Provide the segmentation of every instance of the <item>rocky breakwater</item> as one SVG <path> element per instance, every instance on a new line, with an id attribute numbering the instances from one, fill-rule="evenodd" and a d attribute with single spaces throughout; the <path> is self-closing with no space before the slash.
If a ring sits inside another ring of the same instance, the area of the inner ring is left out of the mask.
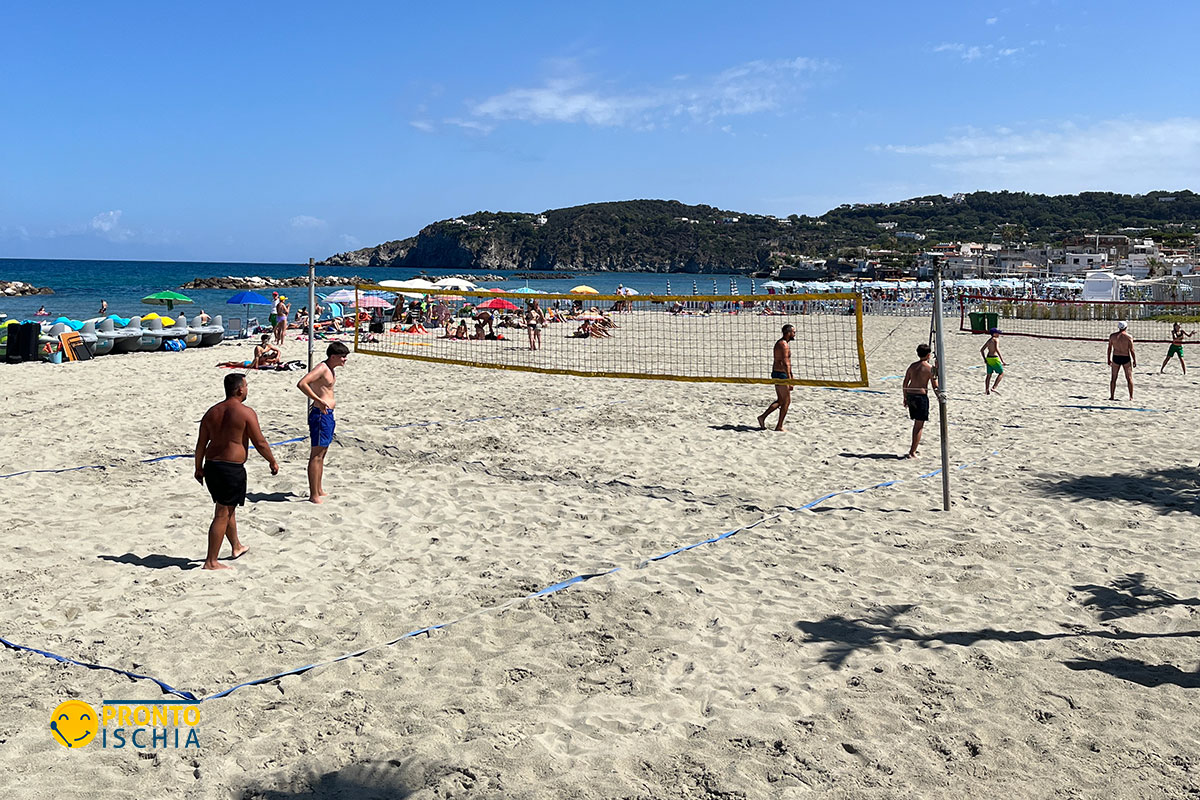
<path id="1" fill-rule="evenodd" d="M 48 287 L 37 287 L 27 283 L 19 281 L 6 281 L 0 280 L 0 294 L 6 296 L 37 295 L 49 295 L 54 294 L 53 290 Z"/>
<path id="2" fill-rule="evenodd" d="M 181 289 L 266 289 L 307 287 L 308 283 L 307 275 L 289 278 L 268 278 L 257 276 L 226 276 L 222 277 L 196 278 L 182 285 Z M 315 281 L 316 286 L 346 286 L 371 283 L 369 280 L 356 276 L 346 277 L 334 276 L 316 276 Z"/>

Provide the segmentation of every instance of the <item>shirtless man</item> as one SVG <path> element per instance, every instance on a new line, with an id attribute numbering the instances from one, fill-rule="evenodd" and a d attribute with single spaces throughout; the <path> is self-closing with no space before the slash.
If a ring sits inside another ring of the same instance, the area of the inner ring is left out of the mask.
<path id="1" fill-rule="evenodd" d="M 998 344 L 1001 331 L 995 327 L 989 331 L 990 337 L 981 347 L 980 351 L 986 365 L 985 386 L 985 394 L 998 393 L 998 387 L 1003 377 L 1003 367 L 1007 365 L 1000 352 Z M 995 383 L 991 385 L 991 378 L 994 372 L 996 376 Z"/>
<path id="2" fill-rule="evenodd" d="M 794 325 L 788 324 L 782 327 L 782 337 L 774 344 L 771 376 L 773 380 L 789 380 L 793 377 L 790 359 L 790 343 L 795 337 Z M 775 383 L 776 399 L 758 419 L 760 429 L 766 429 L 765 422 L 767 416 L 778 409 L 779 413 L 775 430 L 781 432 L 785 431 L 783 424 L 790 405 L 791 396 L 793 387 L 788 384 Z"/>
<path id="3" fill-rule="evenodd" d="M 1186 365 L 1184 361 L 1184 357 L 1183 346 L 1185 337 L 1190 337 L 1195 333 L 1185 331 L 1180 323 L 1176 322 L 1173 326 L 1172 333 L 1172 341 L 1167 354 L 1160 368 L 1160 374 L 1165 371 L 1165 367 L 1173 356 L 1178 356 L 1184 376 L 1186 374 Z"/>
<path id="4" fill-rule="evenodd" d="M 276 345 L 269 341 L 271 334 L 263 334 L 259 345 L 255 347 L 253 359 L 248 367 L 252 369 L 257 369 L 265 365 L 279 363 L 280 351 Z"/>
<path id="5" fill-rule="evenodd" d="M 1127 331 L 1127 323 L 1120 320 L 1117 324 L 1118 330 L 1109 336 L 1107 351 L 1107 360 L 1111 369 L 1110 392 L 1110 400 L 1115 400 L 1115 389 L 1119 372 L 1124 369 L 1128 387 L 1129 399 L 1133 399 L 1133 384 L 1132 371 L 1137 365 L 1133 339 Z"/>
<path id="6" fill-rule="evenodd" d="M 489 311 L 481 310 L 474 314 L 475 326 L 475 334 L 472 338 L 478 340 L 482 340 L 486 338 L 495 336 L 493 324 L 493 316 Z M 484 332 L 486 327 L 486 336 Z"/>
<path id="7" fill-rule="evenodd" d="M 215 505 L 214 517 L 208 532 L 208 547 L 203 569 L 210 570 L 231 568 L 217 561 L 222 541 L 227 537 L 232 547 L 232 559 L 238 558 L 247 551 L 238 538 L 236 519 L 236 506 L 244 505 L 247 485 L 244 463 L 247 457 L 247 443 L 252 442 L 255 448 L 269 463 L 272 475 L 278 475 L 279 467 L 269 445 L 261 431 L 257 415 L 245 402 L 248 391 L 245 375 L 234 373 L 224 377 L 226 399 L 210 408 L 201 420 L 195 455 L 195 479 L 208 488 Z"/>
<path id="8" fill-rule="evenodd" d="M 931 350 L 928 344 L 920 344 L 916 350 L 918 360 L 912 363 L 907 370 L 903 382 L 903 404 L 908 410 L 913 423 L 910 451 L 903 458 L 907 459 L 916 458 L 924 426 L 929 416 L 929 403 L 928 388 L 931 384 L 937 391 L 937 380 L 929 361 Z"/>
<path id="9" fill-rule="evenodd" d="M 308 414 L 311 448 L 307 471 L 311 503 L 322 503 L 327 494 L 323 488 L 323 470 L 326 453 L 333 440 L 335 427 L 334 410 L 336 403 L 334 397 L 335 369 L 345 364 L 350 351 L 346 345 L 340 342 L 332 342 L 327 349 L 327 359 L 315 367 L 298 382 L 297 386 L 312 402 Z"/>

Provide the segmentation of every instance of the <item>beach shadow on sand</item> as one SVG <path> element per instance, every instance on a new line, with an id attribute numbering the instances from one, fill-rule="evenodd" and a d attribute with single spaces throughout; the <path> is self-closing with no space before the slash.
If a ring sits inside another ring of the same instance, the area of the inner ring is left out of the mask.
<path id="1" fill-rule="evenodd" d="M 712 430 L 737 432 L 744 433 L 759 433 L 765 430 L 757 426 L 725 424 L 723 425 L 713 425 L 709 426 Z"/>
<path id="2" fill-rule="evenodd" d="M 840 452 L 839 456 L 848 458 L 863 459 L 886 460 L 904 460 L 904 456 L 891 453 L 862 453 Z"/>
<path id="3" fill-rule="evenodd" d="M 1107 586 L 1086 584 L 1073 586 L 1074 591 L 1088 593 L 1080 601 L 1083 606 L 1099 610 L 1101 622 L 1134 616 L 1144 612 L 1171 606 L 1200 606 L 1200 598 L 1180 598 L 1160 588 L 1146 585 L 1144 573 L 1132 573 L 1114 580 Z M 1078 599 L 1072 594 L 1072 599 Z"/>
<path id="4" fill-rule="evenodd" d="M 1049 497 L 1083 500 L 1120 501 L 1158 507 L 1164 513 L 1175 511 L 1189 511 L 1194 514 L 1200 513 L 1200 469 L 1192 467 L 1173 467 L 1152 471 L 1107 475 L 1082 475 L 1057 481 L 1045 480 L 1036 490 Z"/>
<path id="5" fill-rule="evenodd" d="M 251 492 L 246 493 L 246 500 L 253 503 L 262 502 L 290 502 L 297 499 L 301 499 L 300 496 L 292 492 L 273 492 L 269 493 Z"/>
<path id="6" fill-rule="evenodd" d="M 936 648 L 950 645 L 967 647 L 984 641 L 1025 642 L 1091 638 L 1115 641 L 1200 638 L 1200 631 L 1140 632 L 1108 629 L 1080 630 L 1078 626 L 1055 632 L 985 628 L 976 630 L 923 633 L 898 622 L 898 618 L 916 606 L 908 604 L 879 607 L 860 617 L 833 615 L 814 621 L 797 620 L 793 626 L 805 635 L 804 642 L 825 644 L 826 648 L 819 661 L 839 670 L 851 656 L 860 651 L 872 651 L 885 644 L 908 641 L 924 648 Z M 1200 598 L 1178 598 L 1168 592 L 1145 585 L 1143 574 L 1134 574 L 1114 581 L 1107 587 L 1085 585 L 1073 588 L 1089 592 L 1090 596 L 1083 599 L 1083 605 L 1115 612 L 1120 609 L 1138 609 L 1132 613 L 1167 605 L 1200 605 Z M 1172 683 L 1188 688 L 1200 688 L 1200 673 L 1186 673 L 1170 665 L 1151 665 L 1123 658 L 1100 661 L 1074 659 L 1062 662 L 1071 669 L 1104 671 L 1116 677 L 1149 686 Z"/>
<path id="7" fill-rule="evenodd" d="M 153 569 L 166 569 L 177 568 L 183 570 L 198 569 L 203 563 L 203 559 L 190 559 L 159 554 L 150 554 L 142 557 L 132 553 L 128 553 L 119 556 L 111 555 L 98 555 L 99 559 L 117 563 L 126 564 Z"/>
<path id="8" fill-rule="evenodd" d="M 471 771 L 449 767 L 431 770 L 425 781 L 421 781 L 420 771 L 399 760 L 392 759 L 383 761 L 370 761 L 351 764 L 339 770 L 318 774 L 311 774 L 292 779 L 293 783 L 301 784 L 297 789 L 286 790 L 249 787 L 234 795 L 242 800 L 345 800 L 349 798 L 384 798 L 401 800 L 414 794 L 413 786 L 432 781 L 433 785 L 443 785 L 448 789 L 466 792 L 475 787 L 477 779 Z"/>
<path id="9" fill-rule="evenodd" d="M 1112 658 L 1101 661 L 1084 659 L 1070 660 L 1063 662 L 1067 668 L 1078 671 L 1100 671 L 1120 679 L 1148 687 L 1156 687 L 1168 684 L 1174 684 L 1186 689 L 1200 689 L 1200 669 L 1193 672 L 1185 672 L 1172 665 L 1164 664 L 1157 665 L 1126 658 Z"/>

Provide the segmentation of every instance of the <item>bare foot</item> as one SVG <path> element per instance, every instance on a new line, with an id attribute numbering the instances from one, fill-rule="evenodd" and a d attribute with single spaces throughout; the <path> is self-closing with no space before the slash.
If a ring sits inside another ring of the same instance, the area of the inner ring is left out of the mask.
<path id="1" fill-rule="evenodd" d="M 250 549 L 246 546 L 243 546 L 238 549 L 234 550 L 230 560 L 235 560 L 239 558 L 246 553 Z"/>
<path id="2" fill-rule="evenodd" d="M 310 502 L 316 504 L 320 504 L 324 502 L 323 495 L 317 495 L 315 496 L 310 496 Z"/>
<path id="3" fill-rule="evenodd" d="M 985 395 L 989 395 L 991 394 L 991 390 L 989 389 L 985 389 Z"/>
<path id="4" fill-rule="evenodd" d="M 212 564 L 205 562 L 201 569 L 208 570 L 215 570 L 232 569 L 232 567 L 228 565 L 217 562 Z"/>
<path id="5" fill-rule="evenodd" d="M 911 452 L 901 457 L 902 460 L 914 459 L 916 458 L 916 454 Z"/>
<path id="6" fill-rule="evenodd" d="M 787 432 L 785 428 L 781 427 L 776 427 L 774 430 L 777 432 Z"/>
<path id="7" fill-rule="evenodd" d="M 990 391 L 994 394 L 999 394 L 999 393 L 998 389 L 994 388 Z"/>
<path id="8" fill-rule="evenodd" d="M 765 419 L 766 415 L 764 414 L 757 418 L 759 425 L 759 429 L 765 430 Z"/>
<path id="9" fill-rule="evenodd" d="M 329 493 L 323 490 L 322 490 L 317 493 L 321 496 L 324 497 L 329 495 Z"/>

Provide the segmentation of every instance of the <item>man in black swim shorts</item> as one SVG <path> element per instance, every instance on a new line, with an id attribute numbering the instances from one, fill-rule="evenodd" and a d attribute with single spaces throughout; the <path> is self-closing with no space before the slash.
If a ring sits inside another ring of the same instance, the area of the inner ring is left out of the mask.
<path id="1" fill-rule="evenodd" d="M 252 442 L 256 450 L 268 461 L 273 475 L 278 474 L 279 466 L 261 430 L 257 415 L 245 402 L 248 392 L 245 375 L 233 372 L 224 378 L 226 399 L 210 408 L 202 418 L 195 453 L 195 479 L 207 487 L 215 504 L 214 517 L 208 532 L 208 546 L 203 568 L 209 570 L 231 568 L 217 560 L 222 542 L 227 537 L 232 547 L 232 558 L 236 559 L 247 551 L 238 538 L 236 519 L 236 507 L 245 503 L 247 482 L 244 464 L 247 457 L 247 443 Z"/>
<path id="2" fill-rule="evenodd" d="M 790 359 L 790 343 L 795 337 L 794 325 L 788 324 L 782 327 L 782 336 L 775 344 L 773 350 L 773 361 L 770 375 L 772 380 L 779 381 L 792 379 L 792 369 Z M 775 431 L 784 431 L 783 423 L 789 409 L 792 390 L 791 384 L 776 383 L 775 387 L 776 391 L 776 399 L 758 418 L 759 428 L 765 430 L 766 417 L 778 408 L 779 414 Z"/>

